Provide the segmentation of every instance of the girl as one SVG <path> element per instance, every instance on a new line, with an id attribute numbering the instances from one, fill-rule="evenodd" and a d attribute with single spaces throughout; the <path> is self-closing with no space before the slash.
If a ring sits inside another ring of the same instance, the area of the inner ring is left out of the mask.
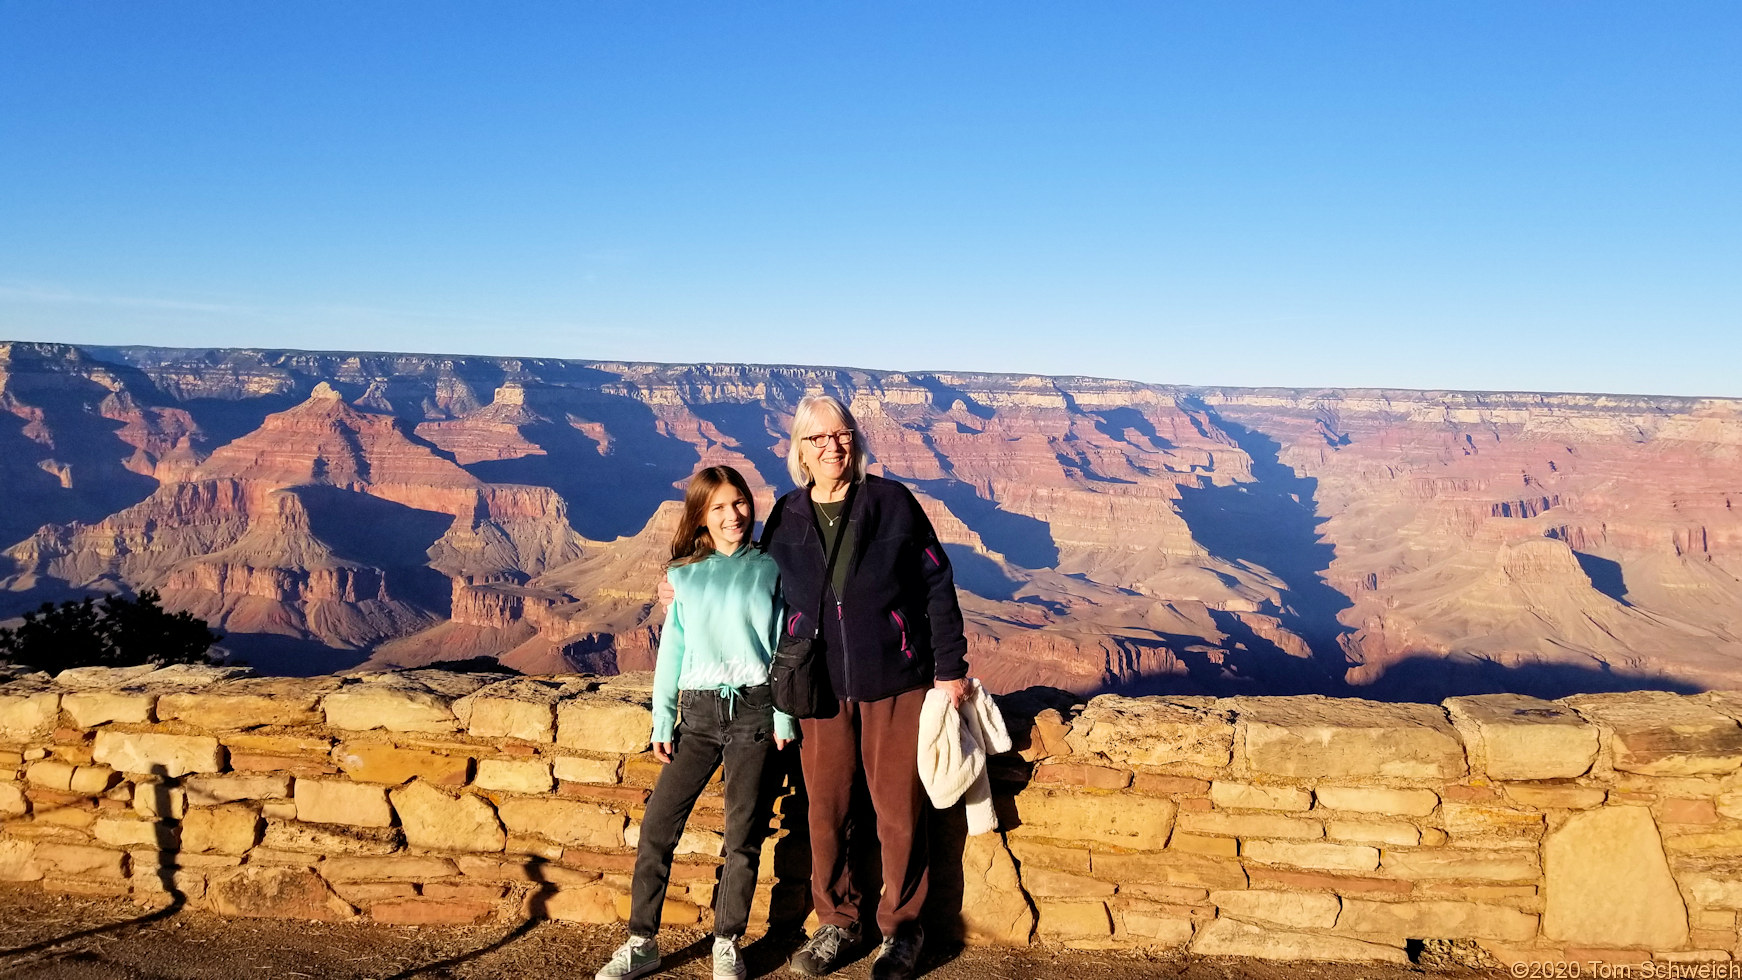
<path id="1" fill-rule="evenodd" d="M 633 880 L 629 939 L 596 975 L 596 980 L 630 980 L 660 968 L 656 938 L 674 851 L 694 804 L 717 767 L 724 763 L 725 813 L 724 863 L 715 892 L 713 966 L 715 980 L 737 980 L 746 974 L 737 943 L 745 931 L 758 872 L 760 850 L 770 822 L 765 776 L 774 777 L 773 754 L 796 736 L 794 719 L 774 710 L 767 678 L 779 627 L 778 572 L 773 561 L 749 541 L 755 521 L 753 500 L 742 476 L 732 467 L 716 466 L 698 471 L 687 486 L 682 517 L 672 542 L 668 578 L 675 592 L 660 640 L 654 680 L 652 744 L 655 757 L 667 765 L 645 807 Z"/>

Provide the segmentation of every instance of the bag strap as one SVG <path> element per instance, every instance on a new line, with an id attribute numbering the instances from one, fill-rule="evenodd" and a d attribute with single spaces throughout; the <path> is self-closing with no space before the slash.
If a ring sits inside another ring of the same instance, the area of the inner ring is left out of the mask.
<path id="1" fill-rule="evenodd" d="M 846 537 L 848 529 L 847 522 L 850 517 L 853 499 L 857 484 L 850 484 L 844 501 L 841 516 L 843 524 L 835 537 L 833 544 L 828 551 L 824 574 L 819 591 L 818 607 L 814 621 L 814 636 L 820 636 L 823 612 L 826 604 L 826 593 L 832 582 L 832 572 L 842 544 Z M 812 522 L 816 520 L 814 503 L 810 508 Z M 806 497 L 807 503 L 811 503 L 807 493 Z"/>

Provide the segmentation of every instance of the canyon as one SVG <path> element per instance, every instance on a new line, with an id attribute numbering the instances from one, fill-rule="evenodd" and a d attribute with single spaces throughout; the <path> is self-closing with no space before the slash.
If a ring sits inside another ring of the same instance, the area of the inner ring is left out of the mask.
<path id="1" fill-rule="evenodd" d="M 699 465 L 729 464 L 746 474 L 761 513 L 786 489 L 786 432 L 799 397 L 825 390 L 852 406 L 876 473 L 902 481 L 918 495 L 954 563 L 975 673 L 997 692 L 1054 687 L 1074 694 L 1354 694 L 1382 700 L 1422 700 L 1503 691 L 1547 697 L 1644 687 L 1686 692 L 1740 686 L 1742 664 L 1742 401 L 1622 395 L 1200 388 L 1085 378 L 718 364 L 665 365 L 415 354 L 129 348 L 0 341 L 1 618 L 79 594 L 158 588 L 168 608 L 192 610 L 225 634 L 223 649 L 265 673 L 306 675 L 488 658 L 525 673 L 618 673 L 650 669 L 661 615 L 654 598 L 683 483 Z"/>

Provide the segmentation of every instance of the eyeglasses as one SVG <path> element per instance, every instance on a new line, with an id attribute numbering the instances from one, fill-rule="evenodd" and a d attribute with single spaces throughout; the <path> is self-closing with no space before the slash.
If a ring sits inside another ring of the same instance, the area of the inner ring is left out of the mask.
<path id="1" fill-rule="evenodd" d="M 820 450 L 831 443 L 835 444 L 843 448 L 850 447 L 854 440 L 854 433 L 850 430 L 840 430 L 835 432 L 823 433 L 802 437 L 803 441 L 807 442 L 814 448 Z"/>

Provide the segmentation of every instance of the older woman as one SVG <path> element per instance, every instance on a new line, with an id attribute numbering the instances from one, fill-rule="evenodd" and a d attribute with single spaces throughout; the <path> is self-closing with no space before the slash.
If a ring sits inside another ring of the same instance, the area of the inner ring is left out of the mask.
<path id="1" fill-rule="evenodd" d="M 813 898 L 820 926 L 790 961 L 795 973 L 817 977 L 833 971 L 860 939 L 858 891 L 848 869 L 849 808 L 856 779 L 862 773 L 876 814 L 876 835 L 881 845 L 883 882 L 876 923 L 883 940 L 871 972 L 876 980 L 911 977 L 924 941 L 918 918 L 926 896 L 925 799 L 917 768 L 919 718 L 926 691 L 936 686 L 959 703 L 968 693 L 965 638 L 949 560 L 913 494 L 899 483 L 866 474 L 864 440 L 847 408 L 832 396 L 810 395 L 799 401 L 792 428 L 788 468 L 799 488 L 778 499 L 766 522 L 762 545 L 779 566 L 789 634 L 820 636 L 830 687 L 821 717 L 801 719 L 801 761 L 809 802 Z M 831 573 L 825 575 L 830 549 L 837 549 Z"/>

